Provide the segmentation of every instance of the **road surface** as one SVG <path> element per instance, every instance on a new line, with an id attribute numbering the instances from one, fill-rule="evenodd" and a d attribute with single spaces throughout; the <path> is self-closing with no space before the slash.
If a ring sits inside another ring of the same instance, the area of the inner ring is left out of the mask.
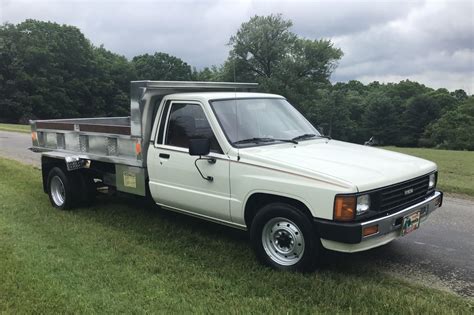
<path id="1" fill-rule="evenodd" d="M 30 134 L 25 133 L 9 132 L 0 130 L 0 156 L 8 158 L 17 160 L 25 163 L 34 165 L 40 167 L 40 154 L 36 154 L 27 149 L 32 146 L 32 142 Z"/>
<path id="2" fill-rule="evenodd" d="M 331 253 L 328 261 L 334 261 L 339 268 L 344 268 L 344 264 L 371 265 L 375 264 L 388 273 L 394 274 L 409 281 L 416 282 L 454 292 L 467 297 L 474 297 L 474 200 L 445 197 L 443 207 L 434 212 L 421 226 L 418 230 L 383 247 L 365 252 L 354 254 L 347 254 Z M 26 134 L 0 131 L 0 156 L 18 160 L 25 163 L 32 164 L 39 167 L 40 163 L 39 155 L 26 149 L 31 146 L 30 134 Z"/>

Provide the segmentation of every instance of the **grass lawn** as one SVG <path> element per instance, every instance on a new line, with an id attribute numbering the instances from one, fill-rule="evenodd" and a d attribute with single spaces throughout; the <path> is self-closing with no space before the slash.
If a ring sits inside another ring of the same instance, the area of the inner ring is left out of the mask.
<path id="1" fill-rule="evenodd" d="M 437 163 L 439 171 L 438 181 L 438 187 L 442 190 L 446 192 L 465 194 L 470 196 L 474 196 L 474 185 L 473 181 L 474 177 L 474 151 L 463 151 L 443 150 L 420 148 L 410 148 L 384 147 L 387 149 L 423 158 Z"/>
<path id="2" fill-rule="evenodd" d="M 60 211 L 52 208 L 42 189 L 39 170 L 10 160 L 0 158 L 0 313 L 140 313 L 144 312 L 199 313 L 373 313 L 385 314 L 406 313 L 451 314 L 472 313 L 472 300 L 465 299 L 440 291 L 411 284 L 384 274 L 367 262 L 362 265 L 354 265 L 350 260 L 338 262 L 315 273 L 305 274 L 275 272 L 258 264 L 251 251 L 245 233 L 177 214 L 141 207 L 137 199 L 102 196 L 92 208 L 69 211 Z"/>
<path id="3" fill-rule="evenodd" d="M 0 123 L 0 130 L 8 131 L 12 131 L 26 133 L 30 133 L 31 131 L 30 125 L 9 124 L 1 123 Z"/>

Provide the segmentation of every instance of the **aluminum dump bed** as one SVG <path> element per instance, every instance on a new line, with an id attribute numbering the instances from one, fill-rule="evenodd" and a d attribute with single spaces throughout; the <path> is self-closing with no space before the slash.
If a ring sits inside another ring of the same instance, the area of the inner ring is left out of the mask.
<path id="1" fill-rule="evenodd" d="M 130 117 L 90 118 L 43 120 L 34 120 L 30 121 L 32 132 L 33 151 L 40 152 L 49 157 L 64 158 L 69 157 L 106 162 L 144 168 L 146 167 L 146 152 L 150 137 L 153 121 L 153 117 L 164 96 L 170 94 L 187 92 L 232 91 L 248 91 L 257 87 L 256 83 L 248 83 L 173 81 L 131 81 L 131 106 Z"/>

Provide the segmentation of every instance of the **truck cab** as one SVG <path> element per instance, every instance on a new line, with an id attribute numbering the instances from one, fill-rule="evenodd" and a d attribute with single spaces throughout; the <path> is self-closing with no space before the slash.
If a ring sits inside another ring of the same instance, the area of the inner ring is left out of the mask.
<path id="1" fill-rule="evenodd" d="M 381 149 L 337 141 L 323 135 L 281 95 L 249 92 L 255 86 L 226 83 L 196 83 L 140 81 L 133 83 L 129 134 L 118 136 L 111 127 L 86 127 L 94 124 L 74 120 L 71 134 L 65 135 L 67 121 L 32 121 L 33 149 L 43 152 L 43 186 L 55 207 L 64 208 L 68 200 L 89 199 L 95 192 L 92 187 L 100 184 L 133 194 L 146 195 L 162 208 L 183 213 L 248 231 L 255 252 L 260 261 L 274 268 L 288 270 L 309 270 L 319 263 L 323 248 L 343 252 L 356 252 L 380 246 L 417 229 L 430 213 L 442 205 L 442 193 L 436 190 L 437 168 L 433 162 Z M 47 141 L 48 135 L 55 133 L 56 144 Z M 82 149 L 80 143 L 87 136 L 88 148 Z M 79 150 L 74 146 L 75 136 L 79 139 Z M 70 139 L 70 144 L 59 142 L 61 138 Z M 110 142 L 117 147 L 109 149 Z"/>

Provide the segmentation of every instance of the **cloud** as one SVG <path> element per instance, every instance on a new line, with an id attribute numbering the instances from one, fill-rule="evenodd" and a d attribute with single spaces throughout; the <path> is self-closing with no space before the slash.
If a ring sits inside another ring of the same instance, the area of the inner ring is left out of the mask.
<path id="1" fill-rule="evenodd" d="M 474 15 L 472 2 L 425 2 L 423 6 L 414 8 L 406 15 L 381 25 L 353 34 L 333 37 L 333 41 L 345 52 L 345 56 L 334 74 L 333 79 L 342 81 L 356 79 L 366 83 L 375 80 L 383 82 L 394 82 L 405 79 L 416 80 L 435 88 L 445 87 L 451 89 L 462 88 L 470 93 L 474 93 Z"/>
<path id="2" fill-rule="evenodd" d="M 474 94 L 474 23 L 474 10 L 472 1 L 426 1 L 422 0 L 372 1 L 325 0 L 321 1 L 287 0 L 160 0 L 72 0 L 68 1 L 54 0 L 2 0 L 0 4 L 0 22 L 18 23 L 28 18 L 51 21 L 78 26 L 95 45 L 103 44 L 107 49 L 131 58 L 135 55 L 160 51 L 172 54 L 199 68 L 223 63 L 227 56 L 229 47 L 225 45 L 241 24 L 255 14 L 262 15 L 280 13 L 294 22 L 293 31 L 306 38 L 330 38 L 345 54 L 332 78 L 333 82 L 356 79 L 366 82 L 374 79 L 385 82 L 407 79 L 416 80 L 433 87 L 462 88 Z"/>

